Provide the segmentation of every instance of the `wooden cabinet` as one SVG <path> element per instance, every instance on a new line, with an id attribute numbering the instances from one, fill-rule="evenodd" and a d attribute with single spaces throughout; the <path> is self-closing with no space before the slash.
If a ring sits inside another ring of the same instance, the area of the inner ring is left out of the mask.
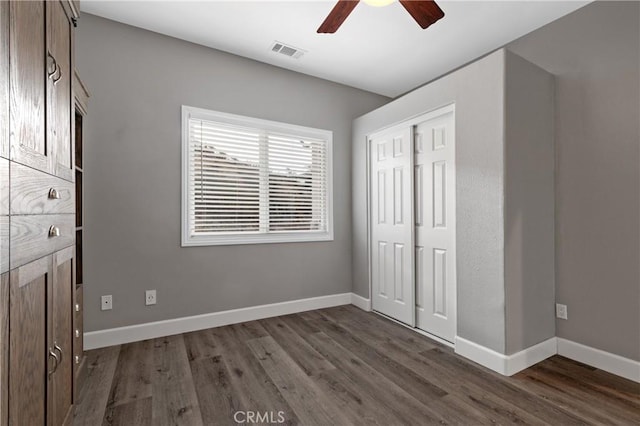
<path id="1" fill-rule="evenodd" d="M 41 425 L 56 426 L 69 424 L 71 418 L 74 372 L 73 336 L 72 331 L 74 278 L 73 273 L 74 263 L 73 246 L 22 266 L 10 272 L 9 299 L 9 320 L 10 328 L 8 334 L 9 346 L 8 385 L 10 425 Z"/>
<path id="2" fill-rule="evenodd" d="M 47 348 L 47 289 L 52 281 L 51 255 L 23 266 L 10 272 L 9 385 L 9 425 L 44 425 L 46 417 L 46 390 L 45 381 L 48 375 L 54 372 L 58 355 L 53 348 Z"/>
<path id="3" fill-rule="evenodd" d="M 9 63 L 9 3 L 6 1 L 0 1 L 0 157 L 9 158 Z M 3 182 L 2 177 L 0 177 L 0 183 Z"/>
<path id="4" fill-rule="evenodd" d="M 47 81 L 47 142 L 51 149 L 50 158 L 52 162 L 51 173 L 70 181 L 74 180 L 72 140 L 71 136 L 72 114 L 72 92 L 73 70 L 71 61 L 72 29 L 72 24 L 63 3 L 58 1 L 46 2 L 47 44 L 47 57 L 50 62 L 52 75 Z"/>
<path id="5" fill-rule="evenodd" d="M 9 330 L 9 273 L 0 274 L 0 426 L 6 426 L 8 423 L 8 388 L 9 346 L 8 342 Z"/>
<path id="6" fill-rule="evenodd" d="M 45 60 L 45 3 L 36 1 L 10 1 L 9 6 L 10 23 L 9 28 L 10 74 L 9 78 L 10 88 L 10 158 L 15 161 L 45 172 L 50 172 L 52 163 L 46 141 L 46 118 L 45 107 L 46 91 L 45 76 L 52 76 L 53 64 L 47 64 Z"/>
<path id="7" fill-rule="evenodd" d="M 76 357 L 83 354 L 74 330 L 82 324 L 76 313 L 76 275 L 75 244 L 76 226 L 74 146 L 74 102 L 73 27 L 79 11 L 77 1 L 0 1 L 0 426 L 58 426 L 71 424 Z"/>
<path id="8" fill-rule="evenodd" d="M 73 336 L 72 332 L 73 318 L 73 293 L 75 289 L 73 274 L 74 267 L 73 256 L 73 246 L 60 251 L 52 256 L 53 277 L 48 298 L 49 306 L 49 346 L 59 353 L 59 359 L 54 374 L 49 375 L 48 389 L 49 425 L 62 425 L 67 423 L 71 410 L 73 392 Z"/>
<path id="9" fill-rule="evenodd" d="M 9 59 L 10 105 L 10 156 L 12 160 L 38 170 L 56 175 L 70 181 L 74 180 L 71 131 L 72 125 L 72 86 L 73 68 L 72 64 L 73 26 L 70 15 L 71 9 L 68 3 L 57 1 L 9 2 Z"/>

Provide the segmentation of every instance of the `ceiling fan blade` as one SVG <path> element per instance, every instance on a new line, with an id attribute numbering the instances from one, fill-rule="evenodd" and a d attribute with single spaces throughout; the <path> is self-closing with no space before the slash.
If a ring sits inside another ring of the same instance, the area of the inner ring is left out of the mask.
<path id="1" fill-rule="evenodd" d="M 316 33 L 335 33 L 337 30 L 357 5 L 360 0 L 339 0 L 327 17 L 318 29 Z"/>
<path id="2" fill-rule="evenodd" d="M 425 29 L 440 19 L 444 17 L 444 13 L 440 7 L 432 0 L 398 0 L 402 5 L 422 28 Z"/>

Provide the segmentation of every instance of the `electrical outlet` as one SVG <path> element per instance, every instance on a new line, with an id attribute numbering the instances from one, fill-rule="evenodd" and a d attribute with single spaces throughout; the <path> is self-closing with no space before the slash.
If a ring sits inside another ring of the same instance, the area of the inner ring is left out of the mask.
<path id="1" fill-rule="evenodd" d="M 146 290 L 145 295 L 145 304 L 148 305 L 155 305 L 156 303 L 156 290 Z"/>
<path id="2" fill-rule="evenodd" d="M 568 318 L 568 314 L 567 305 L 561 304 L 556 303 L 556 317 L 562 319 L 567 320 Z"/>
<path id="3" fill-rule="evenodd" d="M 103 295 L 105 296 L 101 296 L 101 310 L 105 311 L 106 310 L 111 310 L 113 306 L 112 305 L 112 295 Z"/>

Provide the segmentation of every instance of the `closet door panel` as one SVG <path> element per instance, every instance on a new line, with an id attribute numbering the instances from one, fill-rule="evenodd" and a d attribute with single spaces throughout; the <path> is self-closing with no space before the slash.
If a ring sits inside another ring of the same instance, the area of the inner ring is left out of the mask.
<path id="1" fill-rule="evenodd" d="M 71 85 L 73 72 L 71 58 L 71 24 L 62 3 L 58 1 L 46 2 L 47 24 L 47 55 L 53 61 L 55 68 L 55 74 L 48 80 L 47 119 L 48 141 L 52 150 L 52 172 L 58 176 L 70 181 L 74 179 L 73 167 L 71 129 L 72 122 L 71 117 L 72 106 Z"/>
<path id="2" fill-rule="evenodd" d="M 412 134 L 410 125 L 386 131 L 372 136 L 369 142 L 370 146 L 371 244 L 371 268 L 373 309 L 412 326 L 414 325 L 415 299 L 413 260 L 414 256 L 413 241 L 413 185 Z"/>
<path id="3" fill-rule="evenodd" d="M 417 270 L 416 274 L 417 300 L 417 327 L 453 343 L 456 333 L 456 261 L 455 238 L 455 159 L 454 114 L 450 107 L 446 107 L 441 113 L 417 125 L 415 129 L 416 150 L 415 154 L 416 224 L 416 258 Z"/>
<path id="4" fill-rule="evenodd" d="M 52 165 L 46 139 L 45 114 L 45 82 L 47 73 L 52 71 L 51 65 L 45 62 L 45 13 L 44 2 L 34 1 L 13 1 L 9 3 L 10 15 L 10 159 L 43 171 L 50 172 Z"/>

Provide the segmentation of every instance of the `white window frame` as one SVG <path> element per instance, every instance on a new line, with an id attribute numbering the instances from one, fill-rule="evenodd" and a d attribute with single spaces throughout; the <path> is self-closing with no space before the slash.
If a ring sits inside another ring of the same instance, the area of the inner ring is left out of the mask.
<path id="1" fill-rule="evenodd" d="M 333 155 L 332 151 L 333 135 L 332 131 L 301 126 L 209 110 L 183 105 L 182 110 L 182 193 L 181 242 L 183 247 L 196 246 L 230 245 L 299 242 L 330 241 L 334 240 L 333 225 Z M 327 229 L 323 231 L 296 231 L 224 233 L 209 235 L 191 235 L 189 224 L 189 129 L 188 124 L 190 117 L 225 124 L 258 129 L 271 132 L 325 140 L 327 145 L 327 171 L 326 205 Z"/>

